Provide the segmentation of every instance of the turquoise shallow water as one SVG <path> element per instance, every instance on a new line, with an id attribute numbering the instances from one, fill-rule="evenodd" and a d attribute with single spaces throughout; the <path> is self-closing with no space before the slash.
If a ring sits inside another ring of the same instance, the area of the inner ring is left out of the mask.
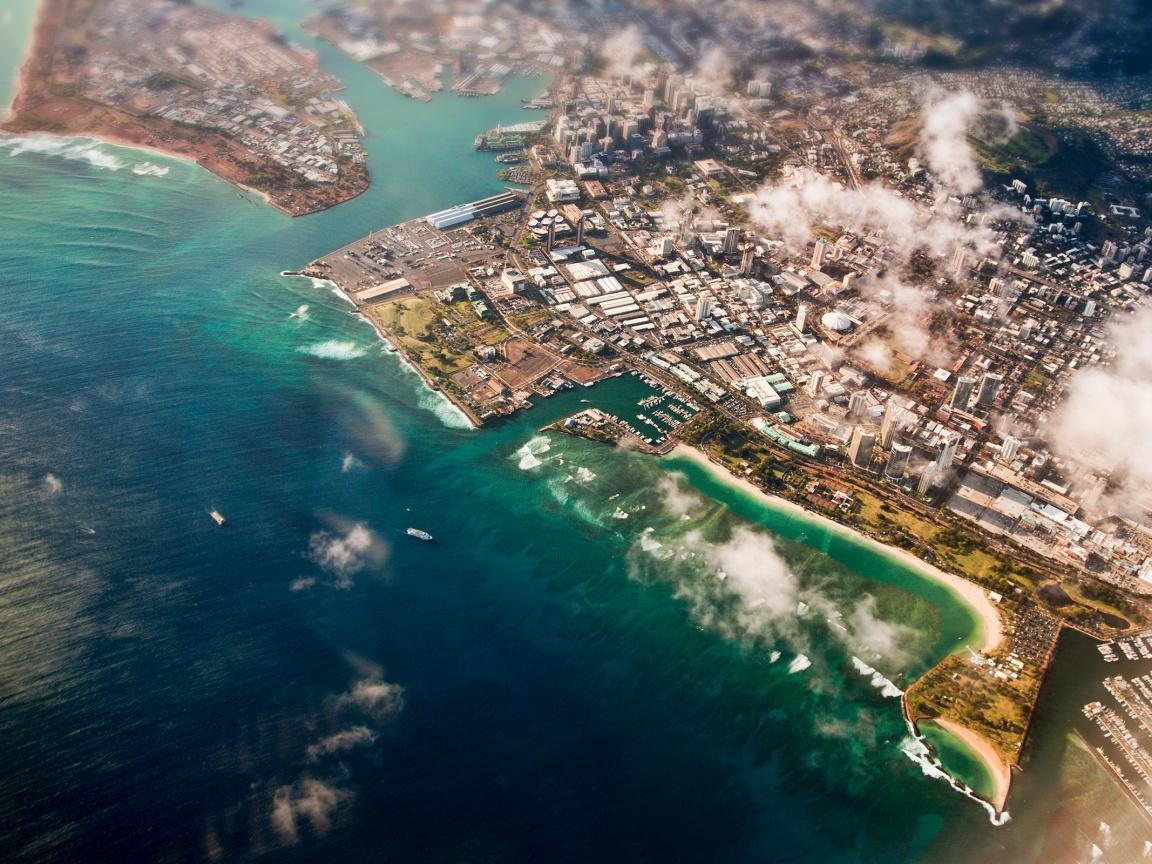
<path id="1" fill-rule="evenodd" d="M 0 858 L 15 861 L 291 860 L 310 861 L 1033 861 L 1056 799 L 1042 788 L 1029 792 L 1029 810 L 1004 829 L 990 827 L 985 812 L 911 761 L 898 703 L 852 663 L 856 656 L 899 685 L 972 633 L 972 616 L 943 590 L 881 555 L 732 491 L 690 463 L 652 460 L 536 429 L 591 400 L 621 414 L 646 392 L 632 377 L 567 394 L 482 434 L 466 428 L 325 286 L 277 275 L 376 227 L 495 191 L 495 162 L 469 149 L 477 131 L 524 117 L 517 103 L 541 85 L 521 80 L 498 99 L 408 102 L 332 51 L 320 48 L 365 122 L 375 186 L 366 196 L 327 213 L 293 222 L 191 165 L 92 142 L 31 139 L 0 148 L 0 683 Z M 440 542 L 425 546 L 402 535 L 408 524 L 431 530 Z M 206 516 L 215 506 L 231 520 L 221 531 Z M 286 3 L 276 5 L 280 25 L 296 19 Z"/>

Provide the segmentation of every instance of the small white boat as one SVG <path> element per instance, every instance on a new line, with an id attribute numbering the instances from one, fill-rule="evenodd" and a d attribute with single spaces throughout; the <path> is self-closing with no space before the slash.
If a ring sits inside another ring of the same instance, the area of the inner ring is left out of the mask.
<path id="1" fill-rule="evenodd" d="M 407 535 L 426 542 L 430 542 L 434 539 L 432 535 L 418 528 L 409 527 L 405 530 Z"/>
<path id="2" fill-rule="evenodd" d="M 218 510 L 212 509 L 209 514 L 210 516 L 217 526 L 222 527 L 226 524 L 226 519 Z"/>

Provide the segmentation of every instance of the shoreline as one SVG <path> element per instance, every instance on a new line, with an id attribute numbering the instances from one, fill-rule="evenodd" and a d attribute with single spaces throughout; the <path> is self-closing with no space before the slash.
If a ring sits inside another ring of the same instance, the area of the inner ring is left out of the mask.
<path id="1" fill-rule="evenodd" d="M 23 91 L 26 68 L 32 63 L 39 36 L 39 30 L 43 23 L 42 19 L 45 11 L 46 0 L 36 0 L 32 15 L 30 32 L 24 42 L 24 49 L 11 82 L 12 86 L 8 100 L 0 112 L 0 124 L 5 124 L 13 118 L 16 102 Z"/>
<path id="2" fill-rule="evenodd" d="M 771 506 L 790 514 L 811 520 L 840 535 L 862 543 L 882 554 L 904 564 L 921 576 L 942 586 L 973 613 L 980 625 L 979 649 L 985 652 L 995 649 L 1003 640 L 1003 627 L 998 610 L 981 587 L 957 575 L 948 573 L 918 558 L 906 550 L 890 547 L 855 529 L 808 510 L 796 503 L 773 495 L 711 460 L 706 453 L 683 443 L 678 443 L 669 455 L 676 456 L 689 460 L 708 471 L 716 478 L 754 496 Z M 993 825 L 1003 818 L 1011 781 L 1010 767 L 985 738 L 977 732 L 954 721 L 941 718 L 922 718 L 926 722 L 932 722 L 969 748 L 985 767 L 993 781 L 994 792 L 989 802 L 970 792 L 971 797 L 992 808 Z M 920 737 L 917 724 L 909 715 L 906 697 L 902 695 L 900 700 L 902 714 L 913 736 Z"/>
<path id="3" fill-rule="evenodd" d="M 212 169 L 196 156 L 137 142 L 114 133 L 102 130 L 70 130 L 64 131 L 12 128 L 12 124 L 21 117 L 17 106 L 28 94 L 29 83 L 35 76 L 29 72 L 35 61 L 40 43 L 48 37 L 43 31 L 52 29 L 47 15 L 49 0 L 36 0 L 30 36 L 26 41 L 23 56 L 17 69 L 10 98 L 0 115 L 0 134 L 18 138 L 44 136 L 62 140 L 74 140 L 86 138 L 111 145 L 140 151 L 196 165 L 236 189 L 256 195 L 268 206 L 293 219 L 320 213 L 360 197 L 372 187 L 371 177 L 367 175 L 365 184 L 352 195 L 305 212 L 294 213 L 276 201 L 272 193 L 257 189 Z M 208 134 L 215 130 L 201 130 Z"/>
<path id="4" fill-rule="evenodd" d="M 961 742 L 975 754 L 988 770 L 993 784 L 993 793 L 989 802 L 999 813 L 1003 812 L 1011 784 L 1011 769 L 990 744 L 980 735 L 952 720 L 944 718 L 934 718 L 923 722 L 933 724 Z"/>
<path id="5" fill-rule="evenodd" d="M 446 392 L 429 379 L 422 369 L 408 357 L 402 346 L 398 345 L 375 319 L 369 315 L 341 288 L 332 280 L 317 276 L 310 275 L 303 271 L 294 272 L 284 271 L 280 275 L 284 277 L 294 277 L 323 282 L 343 300 L 353 307 L 355 316 L 366 323 L 372 328 L 380 342 L 384 344 L 388 352 L 398 357 L 404 366 L 417 375 L 426 390 L 443 399 L 465 419 L 473 430 L 481 429 L 482 425 Z"/>
<path id="6" fill-rule="evenodd" d="M 134 142 L 128 139 L 111 134 L 92 132 L 67 132 L 37 131 L 15 132 L 0 124 L 0 136 L 6 136 L 12 139 L 31 139 L 37 137 L 76 141 L 86 139 L 120 148 L 134 150 L 201 168 L 213 176 L 238 189 L 258 196 L 267 204 L 285 215 L 292 216 L 273 201 L 268 193 L 229 179 L 208 169 L 192 156 Z"/>
<path id="7" fill-rule="evenodd" d="M 1003 641 L 1003 629 L 998 610 L 981 587 L 958 576 L 941 570 L 905 550 L 888 546 L 857 530 L 809 510 L 796 503 L 771 494 L 715 463 L 705 453 L 679 442 L 670 454 L 690 460 L 737 488 L 761 497 L 773 507 L 818 523 L 829 530 L 863 543 L 877 551 L 906 565 L 927 579 L 943 586 L 973 612 L 981 627 L 979 650 L 991 651 Z"/>

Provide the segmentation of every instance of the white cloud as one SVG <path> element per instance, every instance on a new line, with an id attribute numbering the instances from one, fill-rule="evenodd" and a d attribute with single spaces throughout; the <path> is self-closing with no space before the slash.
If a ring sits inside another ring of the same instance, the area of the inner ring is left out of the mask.
<path id="1" fill-rule="evenodd" d="M 357 470 L 362 470 L 368 466 L 353 453 L 349 452 L 342 457 L 341 464 L 341 473 L 348 473 Z"/>
<path id="2" fill-rule="evenodd" d="M 336 754 L 360 747 L 367 746 L 375 742 L 377 736 L 376 732 L 366 726 L 359 725 L 332 734 L 311 745 L 307 749 L 308 760 L 314 762 L 324 756 Z"/>
<path id="3" fill-rule="evenodd" d="M 50 495 L 59 495 L 63 490 L 63 482 L 54 474 L 48 472 L 43 479 L 42 484 L 44 491 Z"/>
<path id="4" fill-rule="evenodd" d="M 645 49 L 642 34 L 635 25 L 631 25 L 615 33 L 604 41 L 601 51 L 606 63 L 606 73 L 610 76 L 622 77 L 639 73 L 637 61 Z"/>
<path id="5" fill-rule="evenodd" d="M 899 623 L 884 620 L 877 615 L 875 598 L 871 595 L 866 595 L 857 605 L 847 621 L 855 650 L 867 649 L 873 655 L 878 656 L 892 663 L 903 665 L 909 660 L 911 649 L 917 647 L 920 640 L 919 634 L 915 630 Z"/>
<path id="6" fill-rule="evenodd" d="M 880 183 L 867 183 L 857 188 L 847 188 L 825 176 L 808 170 L 799 170 L 786 179 L 763 185 L 749 204 L 750 218 L 774 237 L 780 237 L 793 252 L 801 249 L 813 238 L 812 225 L 828 224 L 856 233 L 867 231 L 879 232 L 889 242 L 900 261 L 908 261 L 914 251 L 921 248 L 938 257 L 950 256 L 960 244 L 973 248 L 975 254 L 988 254 L 994 250 L 992 231 L 968 226 L 946 213 L 937 213 L 921 206 Z"/>
<path id="7" fill-rule="evenodd" d="M 273 796 L 271 820 L 275 831 L 284 843 L 298 842 L 300 826 L 306 824 L 316 835 L 324 835 L 331 829 L 333 818 L 338 807 L 353 797 L 350 791 L 309 776 L 304 776 L 295 783 L 277 788 Z"/>
<path id="8" fill-rule="evenodd" d="M 382 565 L 388 554 L 388 547 L 372 530 L 362 523 L 355 523 L 341 531 L 314 531 L 309 540 L 309 557 L 320 567 L 336 576 L 338 587 L 350 587 L 352 576 L 370 567 Z"/>
<path id="9" fill-rule="evenodd" d="M 1112 328 L 1110 338 L 1117 351 L 1116 361 L 1110 368 L 1098 366 L 1082 369 L 1071 379 L 1065 398 L 1052 420 L 1047 436 L 1057 452 L 1101 469 L 1114 471 L 1117 478 L 1132 491 L 1152 488 L 1152 369 L 1152 341 L 1146 337 L 1152 325 L 1152 310 L 1144 310 L 1132 318 Z"/>
<path id="10" fill-rule="evenodd" d="M 699 507 L 701 503 L 700 498 L 692 491 L 684 488 L 682 476 L 674 473 L 662 476 L 658 483 L 656 488 L 663 506 L 669 514 L 678 518 L 683 518 Z"/>
<path id="11" fill-rule="evenodd" d="M 919 152 L 929 170 L 946 191 L 963 195 L 975 193 L 983 187 L 982 176 L 967 136 L 983 110 L 980 100 L 970 91 L 962 90 L 953 92 L 937 91 L 929 92 L 925 105 L 919 145 Z"/>
<path id="12" fill-rule="evenodd" d="M 393 716 L 402 709 L 404 702 L 404 689 L 399 685 L 385 681 L 378 677 L 370 677 L 357 682 L 350 691 L 342 695 L 338 701 L 339 705 L 356 707 L 375 719 L 380 720 Z"/>

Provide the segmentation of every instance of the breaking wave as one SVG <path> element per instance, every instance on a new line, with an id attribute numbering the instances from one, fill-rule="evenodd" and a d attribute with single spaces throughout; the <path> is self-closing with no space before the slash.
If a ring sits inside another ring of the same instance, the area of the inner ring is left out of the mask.
<path id="1" fill-rule="evenodd" d="M 804 654 L 798 654 L 791 662 L 788 667 L 788 674 L 795 674 L 806 670 L 812 666 L 810 658 Z"/>
<path id="2" fill-rule="evenodd" d="M 0 147 L 7 149 L 12 156 L 30 153 L 60 158 L 71 161 L 83 161 L 95 168 L 103 170 L 118 171 L 128 167 L 129 162 L 108 151 L 102 143 L 92 138 L 68 138 L 46 135 L 30 135 L 0 139 Z"/>
<path id="3" fill-rule="evenodd" d="M 443 425 L 449 428 L 470 430 L 474 427 L 467 415 L 441 393 L 431 390 L 425 386 L 420 389 L 417 399 L 418 406 L 432 412 Z"/>
<path id="4" fill-rule="evenodd" d="M 162 177 L 167 176 L 170 171 L 169 167 L 162 166 L 149 162 L 141 162 L 133 166 L 132 173 L 138 176 L 145 176 Z"/>
<path id="5" fill-rule="evenodd" d="M 551 450 L 551 441 L 545 436 L 536 436 L 517 450 L 513 455 L 518 458 L 518 467 L 522 470 L 532 470 L 542 465 L 543 461 L 538 457 Z"/>
<path id="6" fill-rule="evenodd" d="M 902 740 L 900 748 L 906 757 L 919 766 L 925 776 L 946 781 L 953 789 L 981 805 L 988 813 L 992 825 L 998 827 L 1007 823 L 1011 818 L 1007 810 L 997 815 L 995 808 L 988 802 L 981 798 L 969 787 L 946 772 L 941 763 L 934 758 L 924 739 L 909 726 L 909 735 Z"/>
<path id="7" fill-rule="evenodd" d="M 882 696 L 889 698 L 899 698 L 903 695 L 903 691 L 881 673 L 857 657 L 852 656 L 852 663 L 855 669 L 863 675 L 870 678 L 871 685 L 881 691 Z"/>
<path id="8" fill-rule="evenodd" d="M 321 359 L 348 360 L 364 356 L 366 352 L 363 347 L 354 342 L 337 340 L 328 340 L 328 341 L 312 344 L 296 349 L 301 353 L 307 354 Z"/>

